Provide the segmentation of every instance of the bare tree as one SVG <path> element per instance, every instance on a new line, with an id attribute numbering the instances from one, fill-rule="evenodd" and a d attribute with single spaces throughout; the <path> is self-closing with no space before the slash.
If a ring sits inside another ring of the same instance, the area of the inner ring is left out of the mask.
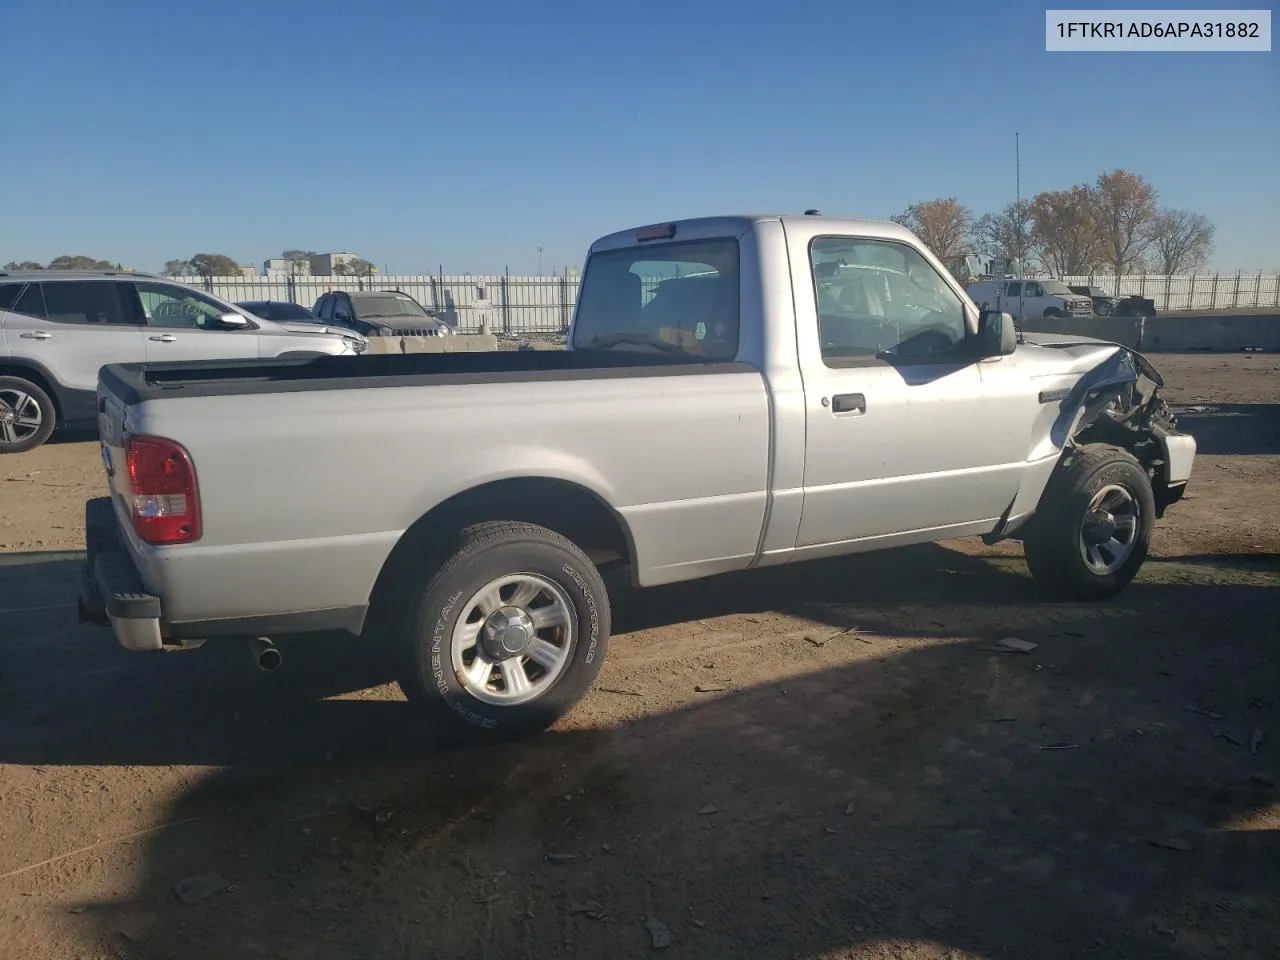
<path id="1" fill-rule="evenodd" d="M 7 272 L 25 272 L 42 270 L 45 268 L 40 263 L 29 260 L 23 261 L 12 261 L 4 264 L 2 269 Z"/>
<path id="2" fill-rule="evenodd" d="M 908 228 L 940 259 L 945 260 L 964 254 L 966 244 L 970 238 L 971 212 L 954 198 L 940 198 L 912 204 L 906 211 L 890 218 L 895 222 Z"/>
<path id="3" fill-rule="evenodd" d="M 991 259 L 1000 258 L 1025 260 L 1035 258 L 1038 254 L 1035 232 L 1034 205 L 1029 199 L 1010 203 L 999 213 L 988 213 L 979 218 L 973 229 L 975 243 L 979 252 Z"/>
<path id="4" fill-rule="evenodd" d="M 1046 191 L 1036 196 L 1032 202 L 1034 238 L 1039 250 L 1040 259 L 1049 271 L 1059 276 L 1088 274 L 1099 265 L 1102 247 L 1102 239 L 1096 215 L 1097 206 L 1092 187 L 1077 185 L 1066 191 Z"/>
<path id="5" fill-rule="evenodd" d="M 297 276 L 309 275 L 311 270 L 311 258 L 317 255 L 312 251 L 297 249 L 290 249 L 282 251 L 282 258 L 289 261 L 290 276 Z"/>
<path id="6" fill-rule="evenodd" d="M 173 259 L 168 261 L 164 264 L 163 271 L 164 275 L 169 276 L 188 276 L 193 275 L 197 272 L 189 260 L 182 259 Z"/>
<path id="7" fill-rule="evenodd" d="M 1138 263 L 1151 242 L 1151 226 L 1157 214 L 1157 190 L 1140 175 L 1117 169 L 1098 176 L 1093 193 L 1096 207 L 1096 216 L 1103 244 L 1102 256 L 1117 276 L 1122 276 Z"/>
<path id="8" fill-rule="evenodd" d="M 340 261 L 334 264 L 332 269 L 335 275 L 362 277 L 371 277 L 376 271 L 376 266 L 371 262 L 362 258 L 356 258 L 349 261 Z"/>
<path id="9" fill-rule="evenodd" d="M 1151 249 L 1149 260 L 1156 273 L 1169 275 L 1192 271 L 1205 265 L 1213 248 L 1213 241 L 1216 227 L 1205 216 L 1184 210 L 1164 209 L 1153 219 L 1149 227 Z"/>

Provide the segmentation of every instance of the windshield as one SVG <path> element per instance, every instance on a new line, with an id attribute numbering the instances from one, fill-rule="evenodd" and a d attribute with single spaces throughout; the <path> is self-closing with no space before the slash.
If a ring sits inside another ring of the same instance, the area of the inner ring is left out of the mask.
<path id="1" fill-rule="evenodd" d="M 362 317 L 377 316 L 426 316 L 425 310 L 409 296 L 390 294 L 385 296 L 357 297 L 353 298 L 357 314 Z"/>
<path id="2" fill-rule="evenodd" d="M 1050 295 L 1061 296 L 1071 296 L 1074 292 L 1065 284 L 1056 280 L 1042 280 L 1041 284 L 1045 292 Z"/>
<path id="3" fill-rule="evenodd" d="M 719 360 L 733 359 L 737 353 L 739 334 L 739 249 L 736 239 L 720 239 L 639 246 L 593 254 L 586 267 L 575 322 L 573 342 L 574 349 L 608 348 L 649 350 Z"/>

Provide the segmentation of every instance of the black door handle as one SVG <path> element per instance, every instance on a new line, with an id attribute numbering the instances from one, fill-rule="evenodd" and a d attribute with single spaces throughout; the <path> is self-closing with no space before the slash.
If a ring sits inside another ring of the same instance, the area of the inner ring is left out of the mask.
<path id="1" fill-rule="evenodd" d="M 833 413 L 846 413 L 851 412 L 866 413 L 866 403 L 865 396 L 860 393 L 836 395 L 832 397 L 832 407 Z"/>

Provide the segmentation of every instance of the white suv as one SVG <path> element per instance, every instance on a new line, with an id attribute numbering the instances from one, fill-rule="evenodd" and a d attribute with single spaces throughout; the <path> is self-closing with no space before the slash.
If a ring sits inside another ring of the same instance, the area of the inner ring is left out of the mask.
<path id="1" fill-rule="evenodd" d="M 28 450 L 46 441 L 56 426 L 92 426 L 96 421 L 95 397 L 99 369 L 106 364 L 121 363 L 362 354 L 368 342 L 355 332 L 309 323 L 279 323 L 267 321 L 183 283 L 129 272 L 38 272 L 0 275 L 0 454 Z"/>
<path id="2" fill-rule="evenodd" d="M 983 309 L 995 309 L 1012 314 L 1016 318 L 1078 319 L 1093 317 L 1092 299 L 1076 294 L 1063 282 L 1051 279 L 1025 279 L 1020 281 L 1016 280 L 982 280 L 966 286 L 966 291 L 972 300 Z M 997 293 L 1000 302 L 997 308 Z"/>

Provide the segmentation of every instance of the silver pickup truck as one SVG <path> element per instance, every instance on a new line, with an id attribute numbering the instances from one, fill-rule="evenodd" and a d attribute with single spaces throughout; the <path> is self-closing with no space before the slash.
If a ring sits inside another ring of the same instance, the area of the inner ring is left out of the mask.
<path id="1" fill-rule="evenodd" d="M 1100 340 L 1022 336 L 1006 313 L 980 312 L 935 256 L 910 232 L 893 224 L 805 215 L 694 219 L 627 230 L 595 241 L 587 258 L 567 350 L 129 365 L 104 367 L 97 388 L 101 444 L 111 495 L 86 503 L 88 554 L 80 595 L 81 619 L 110 624 L 119 642 L 131 650 L 182 649 L 216 637 L 249 639 L 265 666 L 280 662 L 272 636 L 345 630 L 396 656 L 404 693 L 464 729 L 505 736 L 542 729 L 569 710 L 591 687 L 607 651 L 611 608 L 600 570 L 622 564 L 639 587 L 835 555 L 968 536 L 1021 539 L 1033 576 L 1058 595 L 1100 599 L 1125 587 L 1145 560 L 1154 520 L 1185 491 L 1196 449 L 1159 398 L 1160 375 L 1142 355 Z M 334 501 L 327 481 L 358 478 L 361 495 Z"/>

